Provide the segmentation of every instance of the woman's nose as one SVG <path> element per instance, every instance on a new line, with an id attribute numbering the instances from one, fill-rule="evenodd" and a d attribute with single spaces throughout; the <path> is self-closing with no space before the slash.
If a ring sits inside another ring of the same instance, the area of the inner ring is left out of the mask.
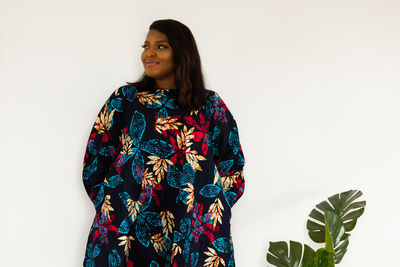
<path id="1" fill-rule="evenodd" d="M 147 55 L 155 55 L 156 53 L 155 49 L 153 48 L 149 48 L 147 51 Z"/>

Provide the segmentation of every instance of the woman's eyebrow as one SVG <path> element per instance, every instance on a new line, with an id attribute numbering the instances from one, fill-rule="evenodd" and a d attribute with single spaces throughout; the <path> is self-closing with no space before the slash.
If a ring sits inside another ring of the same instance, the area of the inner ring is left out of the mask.
<path id="1" fill-rule="evenodd" d="M 169 41 L 163 40 L 160 40 L 156 41 L 156 43 L 165 42 L 169 43 L 167 42 Z M 149 41 L 145 40 L 145 43 L 149 43 Z"/>

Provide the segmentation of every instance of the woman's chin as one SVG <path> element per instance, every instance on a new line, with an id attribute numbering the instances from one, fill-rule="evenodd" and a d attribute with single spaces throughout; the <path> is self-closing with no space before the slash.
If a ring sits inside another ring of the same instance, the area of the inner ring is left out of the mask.
<path id="1" fill-rule="evenodd" d="M 146 72 L 146 75 L 152 78 L 156 79 L 158 76 L 156 73 L 150 72 Z"/>

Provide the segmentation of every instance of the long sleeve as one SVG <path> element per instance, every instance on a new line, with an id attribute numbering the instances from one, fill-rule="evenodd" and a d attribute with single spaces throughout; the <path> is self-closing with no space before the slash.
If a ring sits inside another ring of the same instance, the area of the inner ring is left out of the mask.
<path id="1" fill-rule="evenodd" d="M 214 93 L 212 101 L 212 122 L 213 120 L 211 131 L 211 148 L 222 185 L 228 204 L 232 207 L 242 195 L 244 191 L 245 183 L 243 174 L 243 170 L 245 163 L 245 159 L 240 142 L 237 124 L 232 114 L 218 93 Z"/>
<path id="2" fill-rule="evenodd" d="M 121 149 L 120 138 L 123 122 L 123 98 L 119 87 L 111 95 L 103 106 L 98 114 L 91 130 L 89 138 L 87 142 L 83 163 L 83 168 L 82 175 L 84 187 L 92 202 L 96 205 L 95 201 L 96 197 L 102 187 L 100 186 Z"/>

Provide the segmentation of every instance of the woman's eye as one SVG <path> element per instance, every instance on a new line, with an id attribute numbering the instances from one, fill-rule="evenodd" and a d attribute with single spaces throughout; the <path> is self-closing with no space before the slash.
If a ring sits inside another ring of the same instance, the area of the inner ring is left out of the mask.
<path id="1" fill-rule="evenodd" d="M 158 47 L 162 47 L 162 49 L 166 49 L 168 47 L 163 45 L 158 45 Z M 147 48 L 147 45 L 143 45 L 140 47 L 144 48 Z"/>

